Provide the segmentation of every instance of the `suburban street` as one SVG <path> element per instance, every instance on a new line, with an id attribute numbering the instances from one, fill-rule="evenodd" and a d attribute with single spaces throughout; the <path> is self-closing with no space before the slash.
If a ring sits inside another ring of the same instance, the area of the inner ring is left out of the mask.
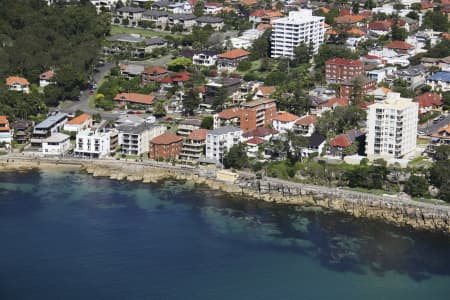
<path id="1" fill-rule="evenodd" d="M 434 132 L 440 128 L 444 127 L 448 124 L 450 123 L 450 114 L 447 114 L 446 117 L 439 121 L 440 122 L 433 123 L 433 120 L 429 120 L 428 122 L 424 124 L 419 126 L 417 130 L 422 131 L 426 134 L 424 135 L 430 135 Z"/>

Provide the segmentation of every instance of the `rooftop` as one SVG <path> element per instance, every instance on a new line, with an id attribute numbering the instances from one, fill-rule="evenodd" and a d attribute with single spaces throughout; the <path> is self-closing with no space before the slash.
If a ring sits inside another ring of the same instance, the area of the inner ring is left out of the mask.
<path id="1" fill-rule="evenodd" d="M 151 140 L 151 144 L 166 145 L 167 145 L 179 142 L 183 140 L 183 137 L 177 135 L 171 132 L 166 132 L 156 137 Z"/>
<path id="2" fill-rule="evenodd" d="M 30 84 L 28 80 L 22 77 L 16 76 L 11 76 L 6 78 L 6 85 L 8 86 L 16 84 L 24 85 L 28 85 Z"/>
<path id="3" fill-rule="evenodd" d="M 67 118 L 67 114 L 63 113 L 57 113 L 57 114 L 49 116 L 43 121 L 35 126 L 36 129 L 46 129 L 61 121 L 65 118 Z"/>
<path id="4" fill-rule="evenodd" d="M 137 103 L 141 104 L 150 105 L 153 103 L 154 97 L 153 95 L 148 95 L 136 93 L 119 93 L 121 94 L 117 94 L 114 98 L 115 101 L 123 101 Z"/>
<path id="5" fill-rule="evenodd" d="M 303 126 L 314 124 L 317 120 L 317 116 L 315 115 L 306 115 L 308 116 L 304 116 L 297 120 L 295 124 L 298 125 L 305 125 Z"/>
<path id="6" fill-rule="evenodd" d="M 192 131 L 187 138 L 187 139 L 191 140 L 200 141 L 206 140 L 206 138 L 208 131 L 207 129 L 196 129 Z"/>
<path id="7" fill-rule="evenodd" d="M 224 126 L 213 130 L 208 131 L 208 135 L 221 135 L 233 132 L 241 131 L 241 129 L 237 127 L 233 126 Z"/>
<path id="8" fill-rule="evenodd" d="M 287 112 L 280 111 L 274 119 L 280 122 L 286 123 L 295 121 L 296 120 L 300 118 L 298 116 L 291 113 Z"/>
<path id="9" fill-rule="evenodd" d="M 70 136 L 59 132 L 52 134 L 51 136 L 45 139 L 45 142 L 51 143 L 55 143 L 62 142 L 68 139 L 70 139 Z"/>
<path id="10" fill-rule="evenodd" d="M 231 50 L 218 55 L 218 58 L 225 59 L 235 59 L 243 57 L 250 55 L 250 52 L 240 49 L 236 48 L 236 49 Z"/>
<path id="11" fill-rule="evenodd" d="M 67 122 L 66 124 L 75 125 L 83 124 L 85 122 L 90 119 L 92 119 L 92 116 L 84 113 L 80 115 Z"/>

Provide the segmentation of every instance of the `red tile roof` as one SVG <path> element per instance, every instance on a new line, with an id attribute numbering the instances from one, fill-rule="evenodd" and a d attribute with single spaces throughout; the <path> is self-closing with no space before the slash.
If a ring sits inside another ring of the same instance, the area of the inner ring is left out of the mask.
<path id="1" fill-rule="evenodd" d="M 41 74 L 40 73 L 39 79 L 42 80 L 48 80 L 52 79 L 54 75 L 54 71 L 53 70 L 49 70 L 45 72 Z"/>
<path id="2" fill-rule="evenodd" d="M 340 147 L 344 148 L 349 146 L 352 144 L 346 134 L 341 134 L 337 136 L 330 141 L 330 145 L 333 147 Z"/>
<path id="3" fill-rule="evenodd" d="M 250 55 L 250 52 L 237 48 L 232 50 L 231 50 L 218 55 L 218 58 L 225 59 L 235 59 L 244 57 Z"/>
<path id="4" fill-rule="evenodd" d="M 223 111 L 218 113 L 218 117 L 222 119 L 229 119 L 238 118 L 240 115 L 240 109 L 238 108 L 231 108 L 229 109 L 223 110 Z"/>
<path id="5" fill-rule="evenodd" d="M 303 126 L 314 124 L 317 120 L 317 116 L 315 115 L 309 115 L 305 116 L 296 121 L 295 125 L 305 125 Z"/>
<path id="6" fill-rule="evenodd" d="M 206 2 L 204 6 L 210 6 L 219 7 L 223 7 L 223 4 L 222 3 L 214 2 Z"/>
<path id="7" fill-rule="evenodd" d="M 264 95 L 268 96 L 275 92 L 276 88 L 275 86 L 261 86 L 257 88 L 258 90 L 259 91 Z"/>
<path id="8" fill-rule="evenodd" d="M 7 125 L 5 126 L 0 127 L 0 131 L 10 131 L 9 121 L 8 120 L 6 116 L 0 116 L 0 124 L 3 125 Z"/>
<path id="9" fill-rule="evenodd" d="M 191 140 L 200 141 L 206 140 L 206 138 L 208 130 L 206 129 L 196 129 L 192 131 L 187 138 L 187 139 Z"/>
<path id="10" fill-rule="evenodd" d="M 136 93 L 120 93 L 115 96 L 114 100 L 117 101 L 122 101 L 136 103 L 141 104 L 150 105 L 153 103 L 154 97 L 153 95 L 148 95 Z"/>
<path id="11" fill-rule="evenodd" d="M 335 18 L 335 22 L 338 24 L 354 24 L 362 21 L 367 18 L 366 17 L 361 15 L 343 15 L 345 16 L 340 16 Z"/>
<path id="12" fill-rule="evenodd" d="M 171 132 L 165 132 L 165 133 L 152 139 L 151 142 L 152 144 L 163 145 L 168 145 L 179 142 L 183 140 L 183 137 L 177 135 Z"/>
<path id="13" fill-rule="evenodd" d="M 408 50 L 414 48 L 414 46 L 410 44 L 403 41 L 393 41 L 389 43 L 388 43 L 385 47 L 389 49 L 393 49 Z"/>
<path id="14" fill-rule="evenodd" d="M 180 72 L 173 75 L 172 74 L 172 78 L 173 82 L 185 82 L 190 80 L 190 73 L 188 72 Z"/>
<path id="15" fill-rule="evenodd" d="M 28 85 L 30 84 L 28 80 L 22 77 L 16 76 L 11 76 L 6 78 L 6 85 L 9 86 L 16 84 L 24 85 Z"/>
<path id="16" fill-rule="evenodd" d="M 250 14 L 251 17 L 267 17 L 271 18 L 282 17 L 284 16 L 284 14 L 278 11 L 267 10 L 261 9 L 257 9 L 259 10 L 256 10 L 251 13 Z"/>
<path id="17" fill-rule="evenodd" d="M 348 106 L 349 104 L 349 100 L 346 98 L 333 98 L 319 105 L 321 107 L 332 107 L 336 105 L 337 106 Z"/>
<path id="18" fill-rule="evenodd" d="M 263 139 L 258 137 L 254 137 L 250 139 L 245 142 L 247 144 L 251 144 L 258 145 L 263 143 L 266 141 Z"/>
<path id="19" fill-rule="evenodd" d="M 414 99 L 419 103 L 419 107 L 434 107 L 441 106 L 442 104 L 442 98 L 440 94 L 428 92 L 418 96 Z"/>
<path id="20" fill-rule="evenodd" d="M 67 122 L 66 124 L 77 125 L 82 124 L 87 121 L 87 120 L 92 119 L 91 115 L 83 113 L 83 114 L 80 115 Z"/>
<path id="21" fill-rule="evenodd" d="M 341 58 L 332 58 L 334 59 L 327 60 L 326 62 L 327 66 L 329 64 L 337 65 L 350 66 L 364 66 L 364 63 L 358 60 L 349 59 Z"/>
<path id="22" fill-rule="evenodd" d="M 371 22 L 368 24 L 368 28 L 371 30 L 384 31 L 390 31 L 391 25 L 392 27 L 392 22 L 389 20 L 384 20 L 380 21 L 375 21 Z"/>
<path id="23" fill-rule="evenodd" d="M 256 28 L 256 29 L 260 31 L 264 31 L 272 26 L 270 24 L 266 24 L 262 23 L 260 24 L 258 24 Z"/>
<path id="24" fill-rule="evenodd" d="M 279 132 L 273 128 L 259 127 L 251 130 L 250 130 L 243 134 L 244 137 L 264 137 L 270 135 L 276 134 Z"/>
<path id="25" fill-rule="evenodd" d="M 154 67 L 151 67 L 144 69 L 143 73 L 145 74 L 154 75 L 160 75 L 168 73 L 168 70 L 164 68 L 156 66 L 152 66 Z"/>
<path id="26" fill-rule="evenodd" d="M 296 120 L 300 118 L 298 116 L 288 112 L 286 112 L 280 111 L 282 112 L 278 112 L 278 115 L 273 119 L 281 122 L 286 123 L 295 121 Z"/>

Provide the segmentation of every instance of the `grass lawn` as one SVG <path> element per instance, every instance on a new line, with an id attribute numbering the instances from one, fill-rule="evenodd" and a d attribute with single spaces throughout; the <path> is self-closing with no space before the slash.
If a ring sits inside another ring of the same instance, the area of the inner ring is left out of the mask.
<path id="1" fill-rule="evenodd" d="M 181 34 L 173 34 L 169 32 L 154 31 L 149 29 L 136 28 L 130 27 L 126 27 L 115 25 L 111 25 L 111 35 L 124 33 L 129 34 L 139 34 L 142 36 L 147 37 L 162 36 L 160 37 L 171 36 L 181 36 Z"/>
<path id="2" fill-rule="evenodd" d="M 420 137 L 418 138 L 417 139 L 417 144 L 420 145 L 427 145 L 430 141 L 430 139 L 428 138 L 424 138 Z"/>

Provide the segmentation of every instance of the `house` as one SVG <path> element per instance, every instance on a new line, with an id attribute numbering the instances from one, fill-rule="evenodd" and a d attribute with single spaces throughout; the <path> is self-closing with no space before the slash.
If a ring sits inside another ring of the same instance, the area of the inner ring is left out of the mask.
<path id="1" fill-rule="evenodd" d="M 272 10 L 258 9 L 250 13 L 249 17 L 249 21 L 257 24 L 258 23 L 270 24 L 275 20 L 280 18 L 284 16 L 284 14 L 278 11 Z"/>
<path id="2" fill-rule="evenodd" d="M 244 142 L 246 146 L 247 154 L 247 156 L 251 158 L 255 158 L 259 156 L 258 154 L 260 146 L 266 142 L 264 139 L 258 137 L 254 137 Z"/>
<path id="3" fill-rule="evenodd" d="M 30 84 L 28 80 L 22 77 L 16 76 L 11 76 L 6 78 L 6 85 L 9 91 L 15 91 L 25 93 L 29 93 L 30 91 Z"/>
<path id="4" fill-rule="evenodd" d="M 167 47 L 168 43 L 166 39 L 161 37 L 152 37 L 150 38 L 146 38 L 144 42 L 145 44 L 145 53 L 147 53 L 151 52 L 155 49 L 160 48 Z"/>
<path id="5" fill-rule="evenodd" d="M 39 75 L 39 86 L 41 87 L 45 87 L 51 84 L 55 84 L 54 77 L 55 75 L 53 70 L 49 70 Z"/>
<path id="6" fill-rule="evenodd" d="M 278 135 L 278 131 L 272 128 L 264 127 L 258 127 L 256 128 L 248 131 L 244 133 L 243 133 L 242 137 L 245 139 L 249 139 L 255 137 L 261 138 L 262 139 L 266 141 L 269 141 L 274 137 Z"/>
<path id="7" fill-rule="evenodd" d="M 335 157 L 339 157 L 343 158 L 346 154 L 350 146 L 357 142 L 363 144 L 364 142 L 364 135 L 360 130 L 352 129 L 331 139 L 329 143 L 330 147 L 328 151 L 328 154 Z M 359 146 L 354 150 L 357 152 Z M 351 152 L 347 154 L 356 154 Z"/>
<path id="8" fill-rule="evenodd" d="M 366 18 L 365 16 L 361 15 L 343 15 L 336 17 L 334 20 L 336 24 L 344 26 L 359 27 L 363 24 L 362 23 Z"/>
<path id="9" fill-rule="evenodd" d="M 209 130 L 203 129 L 195 129 L 189 134 L 183 142 L 182 149 L 179 158 L 181 161 L 189 163 L 197 163 L 200 158 L 205 155 L 206 145 L 206 137 Z"/>
<path id="10" fill-rule="evenodd" d="M 141 74 L 144 70 L 144 66 L 140 65 L 132 64 L 120 64 L 119 69 L 120 67 L 120 75 L 129 80 L 134 78 L 140 76 Z"/>
<path id="11" fill-rule="evenodd" d="M 182 137 L 170 132 L 166 132 L 152 139 L 151 139 L 149 147 L 149 158 L 154 160 L 165 159 L 177 159 L 182 150 L 183 142 L 183 137 Z"/>
<path id="12" fill-rule="evenodd" d="M 407 82 L 409 86 L 410 89 L 415 89 L 425 84 L 426 80 L 426 76 L 428 75 L 428 70 L 425 66 L 421 65 L 417 65 L 415 66 L 411 66 L 405 69 L 400 69 L 395 72 L 395 77 Z"/>
<path id="13" fill-rule="evenodd" d="M 70 136 L 62 133 L 57 132 L 59 133 L 55 133 L 48 137 L 42 140 L 42 153 L 45 155 L 62 155 L 71 149 Z"/>
<path id="14" fill-rule="evenodd" d="M 432 143 L 436 145 L 436 144 L 443 145 L 450 145 L 450 124 L 446 124 L 448 125 L 441 128 L 440 128 L 433 133 L 432 132 L 431 138 L 432 136 Z"/>
<path id="15" fill-rule="evenodd" d="M 209 15 L 216 15 L 221 12 L 223 8 L 223 4 L 222 3 L 214 2 L 206 2 L 204 5 L 204 14 Z"/>
<path id="16" fill-rule="evenodd" d="M 44 139 L 59 132 L 63 128 L 64 124 L 68 121 L 68 115 L 64 113 L 55 113 L 46 118 L 45 120 L 35 126 L 33 132 L 31 140 L 31 146 L 41 146 Z"/>
<path id="17" fill-rule="evenodd" d="M 123 107 L 125 107 L 126 110 L 128 106 L 143 108 L 147 108 L 150 107 L 153 103 L 154 97 L 153 95 L 149 95 L 136 93 L 120 93 L 115 96 L 113 100 L 116 101 L 117 105 Z"/>
<path id="18" fill-rule="evenodd" d="M 358 60 L 347 59 L 341 58 L 334 58 L 325 62 L 325 79 L 328 84 L 339 83 L 343 83 L 353 79 L 357 76 L 364 75 L 364 63 Z"/>
<path id="19" fill-rule="evenodd" d="M 183 119 L 178 125 L 177 135 L 181 136 L 186 137 L 190 135 L 192 131 L 200 129 L 202 121 L 202 120 L 199 119 L 190 118 L 186 119 Z"/>
<path id="20" fill-rule="evenodd" d="M 120 153 L 126 155 L 135 155 L 133 156 L 142 155 L 149 151 L 149 146 L 150 140 L 162 134 L 166 131 L 166 127 L 158 124 L 151 124 L 144 122 L 138 124 L 123 125 L 117 126 L 119 133 L 119 137 Z"/>
<path id="21" fill-rule="evenodd" d="M 79 131 L 76 136 L 75 143 L 74 156 L 78 157 L 89 158 L 101 158 L 109 156 L 114 155 L 119 144 L 119 135 L 117 130 L 108 130 L 102 126 L 95 128 L 91 128 L 84 130 Z"/>
<path id="22" fill-rule="evenodd" d="M 213 66 L 216 64 L 219 52 L 218 51 L 210 50 L 206 50 L 204 51 L 199 51 L 193 55 L 192 59 L 193 65 L 206 66 Z"/>
<path id="23" fill-rule="evenodd" d="M 412 55 L 414 54 L 415 46 L 403 41 L 393 41 L 383 46 L 387 49 L 393 50 L 399 54 L 405 54 Z"/>
<path id="24" fill-rule="evenodd" d="M 302 149 L 301 152 L 302 157 L 308 157 L 313 154 L 316 153 L 320 155 L 322 153 L 326 143 L 326 137 L 318 133 L 313 133 L 312 135 L 308 137 L 308 146 Z"/>
<path id="25" fill-rule="evenodd" d="M 272 96 L 276 89 L 276 86 L 259 86 L 256 88 L 256 92 L 253 98 L 254 99 L 268 98 Z"/>
<path id="26" fill-rule="evenodd" d="M 319 104 L 316 111 L 317 111 L 318 115 L 320 115 L 327 111 L 333 110 L 337 107 L 345 107 L 349 105 L 349 99 L 344 97 L 334 97 L 324 102 Z"/>
<path id="27" fill-rule="evenodd" d="M 33 130 L 34 123 L 32 121 L 24 120 L 17 120 L 11 123 L 11 128 L 13 129 L 14 135 L 14 141 L 19 144 L 27 144 L 30 140 Z"/>
<path id="28" fill-rule="evenodd" d="M 84 114 L 78 115 L 80 116 L 75 117 L 64 124 L 64 130 L 70 132 L 78 132 L 82 130 L 84 130 L 90 127 L 92 127 L 92 124 L 93 120 L 91 115 L 83 113 Z"/>
<path id="29" fill-rule="evenodd" d="M 228 47 L 228 42 L 230 42 L 233 48 L 246 49 L 250 49 L 254 41 L 261 36 L 264 32 L 257 29 L 249 29 L 244 31 L 241 35 L 237 37 L 233 37 L 224 41 L 223 45 L 224 47 Z"/>
<path id="30" fill-rule="evenodd" d="M 193 12 L 193 8 L 194 8 L 189 1 L 181 1 L 179 2 L 172 2 L 166 7 L 167 11 L 172 13 L 175 14 L 190 14 Z"/>
<path id="31" fill-rule="evenodd" d="M 145 10 L 144 8 L 135 7 L 131 7 L 127 6 L 129 7 L 122 7 L 116 10 L 116 17 L 119 21 L 121 24 L 129 26 L 137 26 L 139 22 L 142 18 L 142 14 L 146 11 Z"/>
<path id="32" fill-rule="evenodd" d="M 294 133 L 299 135 L 306 136 L 310 136 L 314 133 L 315 129 L 315 124 L 317 121 L 317 116 L 315 115 L 306 115 L 297 120 L 296 121 L 293 127 L 293 129 Z"/>
<path id="33" fill-rule="evenodd" d="M 446 69 L 450 67 L 450 56 L 446 56 L 448 57 L 440 58 L 431 58 L 425 57 L 421 58 L 421 64 L 425 66 L 426 67 L 437 67 L 441 69 Z"/>
<path id="34" fill-rule="evenodd" d="M 240 49 L 234 49 L 229 51 L 228 51 L 218 55 L 217 65 L 219 69 L 222 69 L 233 70 L 238 66 L 239 62 L 248 58 L 250 54 L 250 52 Z"/>
<path id="35" fill-rule="evenodd" d="M 106 38 L 107 44 L 103 48 L 103 53 L 107 55 L 126 54 L 135 58 L 144 58 L 146 54 L 150 53 L 156 48 L 163 47 L 167 46 L 167 42 L 164 38 L 158 37 L 146 38 L 142 37 L 138 34 L 117 34 Z"/>
<path id="36" fill-rule="evenodd" d="M 428 92 L 423 94 L 416 97 L 415 96 L 415 101 L 419 103 L 419 114 L 421 115 L 425 114 L 430 111 L 440 108 L 442 105 L 442 96 L 436 93 L 435 93 Z"/>
<path id="37" fill-rule="evenodd" d="M 368 79 L 376 82 L 377 84 L 383 82 L 383 81 L 387 81 L 388 77 L 393 77 L 397 69 L 394 67 L 385 67 L 385 68 L 366 71 L 366 75 Z"/>
<path id="38" fill-rule="evenodd" d="M 369 33 L 373 36 L 377 37 L 390 34 L 392 25 L 392 21 L 390 20 L 376 20 L 378 21 L 373 21 L 368 24 Z"/>
<path id="39" fill-rule="evenodd" d="M 141 20 L 144 21 L 151 22 L 149 23 L 153 24 L 154 28 L 161 29 L 165 29 L 168 23 L 168 19 L 170 14 L 168 12 L 159 10 L 146 10 L 142 15 L 142 16 Z"/>
<path id="40" fill-rule="evenodd" d="M 224 93 L 226 97 L 230 96 L 240 88 L 241 83 L 241 79 L 237 78 L 229 77 L 222 77 L 220 78 L 215 78 L 209 81 L 205 86 L 206 90 L 205 97 L 205 103 L 212 104 L 217 96 Z"/>
<path id="41" fill-rule="evenodd" d="M 225 126 L 209 131 L 208 131 L 206 139 L 206 159 L 218 162 L 223 162 L 224 154 L 230 150 L 232 146 L 239 144 L 241 141 L 242 135 L 242 131 L 240 128 L 233 126 Z"/>
<path id="42" fill-rule="evenodd" d="M 224 25 L 224 22 L 222 18 L 214 16 L 210 16 L 206 15 L 205 16 L 201 16 L 196 19 L 197 25 L 197 26 L 202 27 L 204 27 L 208 25 L 211 26 L 214 30 L 218 31 L 222 29 Z"/>
<path id="43" fill-rule="evenodd" d="M 183 31 L 190 31 L 193 27 L 197 25 L 196 19 L 198 18 L 194 15 L 190 14 L 172 14 L 174 15 L 169 15 L 168 22 L 168 26 L 171 27 L 178 25 L 182 27 Z"/>
<path id="44" fill-rule="evenodd" d="M 291 113 L 283 111 L 279 111 L 281 112 L 278 112 L 277 116 L 273 118 L 272 125 L 274 129 L 281 133 L 284 133 L 289 130 L 292 130 L 296 121 L 300 118 L 299 117 Z"/>
<path id="45" fill-rule="evenodd" d="M 437 72 L 430 76 L 430 77 L 426 78 L 426 84 L 430 86 L 431 86 L 432 90 L 445 92 L 450 91 L 450 72 L 448 71 L 444 71 L 442 72 Z"/>
<path id="46" fill-rule="evenodd" d="M 222 111 L 213 115 L 213 120 L 214 118 L 213 125 L 214 129 L 225 126 L 229 126 L 231 125 L 236 126 L 240 126 L 240 108 L 230 108 Z"/>
<path id="47" fill-rule="evenodd" d="M 168 70 L 164 68 L 156 66 L 155 66 L 144 69 L 141 75 L 141 84 L 143 85 L 147 85 L 147 84 L 160 81 L 163 78 L 168 76 L 169 74 Z"/>
<path id="48" fill-rule="evenodd" d="M 387 98 L 387 94 L 391 92 L 393 92 L 388 88 L 384 87 L 380 87 L 376 89 L 367 93 L 368 96 L 373 96 L 373 98 L 375 102 L 379 102 L 384 100 Z"/>
<path id="49" fill-rule="evenodd" d="M 360 97 L 366 96 L 368 92 L 376 89 L 376 82 L 372 80 L 369 80 L 367 77 L 363 76 L 359 76 L 357 77 L 356 77 L 352 80 L 345 82 L 340 85 L 340 97 L 349 99 L 352 97 L 353 91 L 353 86 L 356 84 L 361 84 L 361 92 Z"/>
<path id="50" fill-rule="evenodd" d="M 11 144 L 13 139 L 13 131 L 10 126 L 10 124 L 6 116 L 0 116 L 0 146 L 2 146 L 2 144 Z"/>
<path id="51" fill-rule="evenodd" d="M 272 124 L 272 120 L 277 116 L 277 112 L 276 101 L 272 99 L 261 99 L 257 100 L 251 101 L 242 105 L 241 109 L 239 110 L 240 116 L 240 128 L 245 132 L 249 130 L 255 129 L 259 127 L 266 127 Z"/>

